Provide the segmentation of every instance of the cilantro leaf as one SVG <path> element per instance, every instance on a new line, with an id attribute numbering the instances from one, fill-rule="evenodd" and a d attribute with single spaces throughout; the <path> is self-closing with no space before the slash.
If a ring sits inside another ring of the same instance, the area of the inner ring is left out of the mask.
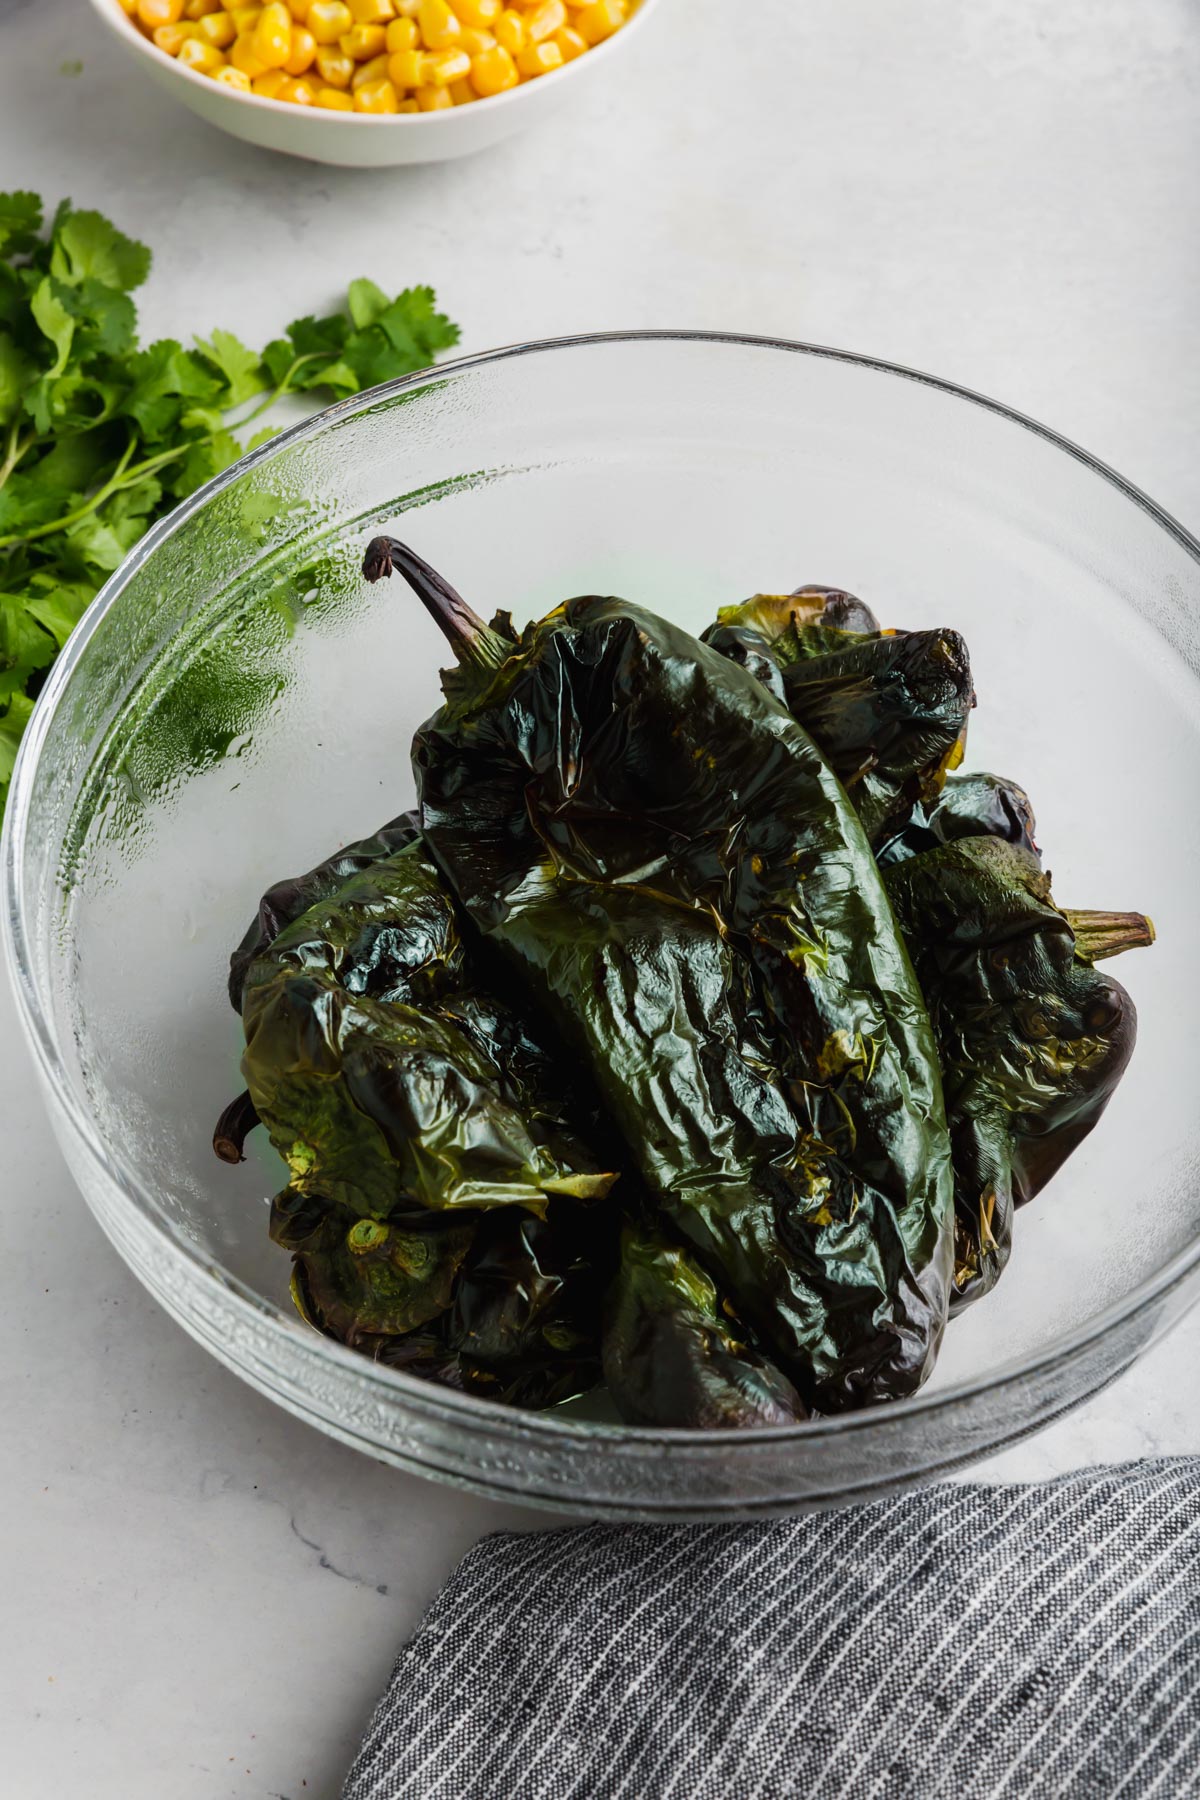
<path id="1" fill-rule="evenodd" d="M 147 247 L 123 234 L 97 211 L 60 211 L 54 226 L 50 271 L 63 282 L 76 283 L 91 278 L 105 286 L 125 293 L 143 284 L 149 272 L 151 256 Z"/>
<path id="2" fill-rule="evenodd" d="M 173 338 L 139 346 L 136 309 L 130 296 L 150 271 L 150 251 L 99 214 L 61 202 L 46 228 L 42 200 L 33 193 L 0 193 L 0 813 L 3 807 L 17 746 L 45 673 L 97 590 L 148 528 L 180 500 L 275 432 L 270 422 L 253 429 L 282 395 L 297 390 L 333 398 L 423 367 L 458 338 L 457 328 L 437 310 L 432 290 L 417 286 L 392 299 L 369 279 L 351 282 L 344 306 L 324 317 L 303 316 L 258 354 L 227 330 L 215 329 L 188 347 Z M 274 681 L 224 679 L 211 701 L 222 717 L 259 703 Z M 247 531 L 254 531 L 258 505 L 272 518 L 280 503 L 272 496 L 247 494 Z M 203 714 L 206 696 L 193 692 L 186 704 Z"/>

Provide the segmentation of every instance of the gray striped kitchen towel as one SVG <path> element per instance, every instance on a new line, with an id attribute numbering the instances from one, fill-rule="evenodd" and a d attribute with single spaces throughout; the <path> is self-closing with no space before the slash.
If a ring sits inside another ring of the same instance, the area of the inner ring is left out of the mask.
<path id="1" fill-rule="evenodd" d="M 467 1555 L 401 1654 L 346 1785 L 343 1800 L 936 1800 L 1170 1799 L 1200 1793 L 1200 1459 L 1169 1459 L 1072 1474 L 1048 1485 L 945 1485 L 845 1511 L 748 1526 L 607 1525 L 486 1538 Z"/>

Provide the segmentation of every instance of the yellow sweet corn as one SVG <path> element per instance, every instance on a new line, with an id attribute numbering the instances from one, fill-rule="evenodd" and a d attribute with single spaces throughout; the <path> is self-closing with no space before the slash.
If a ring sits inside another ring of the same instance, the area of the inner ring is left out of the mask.
<path id="1" fill-rule="evenodd" d="M 388 75 L 398 89 L 412 89 L 424 85 L 426 77 L 425 72 L 427 57 L 425 53 L 417 50 L 396 52 L 388 61 Z"/>
<path id="2" fill-rule="evenodd" d="M 291 54 L 292 19 L 287 7 L 281 0 L 272 0 L 264 9 L 251 34 L 251 49 L 256 58 L 268 69 L 281 69 Z"/>
<path id="3" fill-rule="evenodd" d="M 577 13 L 575 27 L 590 46 L 594 46 L 613 34 L 626 22 L 627 8 L 624 0 L 594 0 Z"/>
<path id="4" fill-rule="evenodd" d="M 635 0 L 481 0 L 268 0 L 267 4 L 229 5 L 226 0 L 115 0 L 159 50 L 236 91 L 332 111 L 387 115 L 442 110 L 499 94 L 558 69 L 604 41 L 628 21 Z"/>
<path id="5" fill-rule="evenodd" d="M 160 26 L 153 31 L 152 40 L 157 47 L 173 57 L 177 57 L 185 41 L 196 33 L 198 27 L 193 23 L 185 20 L 175 24 Z"/>
<path id="6" fill-rule="evenodd" d="M 427 84 L 449 87 L 453 82 L 470 76 L 471 58 L 462 50 L 451 49 L 431 54 L 426 60 Z"/>
<path id="7" fill-rule="evenodd" d="M 387 26 L 385 32 L 386 49 L 390 54 L 416 49 L 419 42 L 419 31 L 415 20 L 406 17 L 392 20 Z"/>
<path id="8" fill-rule="evenodd" d="M 423 43 L 430 50 L 446 48 L 452 45 L 459 35 L 461 27 L 458 18 L 446 0 L 420 0 L 416 15 Z"/>
<path id="9" fill-rule="evenodd" d="M 543 75 L 563 66 L 562 52 L 556 43 L 551 40 L 543 43 L 531 44 L 515 58 L 519 74 L 531 79 Z"/>
<path id="10" fill-rule="evenodd" d="M 384 53 L 386 46 L 386 31 L 382 24 L 356 25 L 339 39 L 340 48 L 357 62 L 365 62 Z"/>
<path id="11" fill-rule="evenodd" d="M 567 12 L 562 0 L 544 0 L 526 13 L 526 28 L 530 42 L 537 44 L 552 36 L 567 25 Z"/>
<path id="12" fill-rule="evenodd" d="M 203 17 L 198 23 L 196 29 L 197 35 L 220 50 L 227 50 L 233 43 L 237 34 L 234 22 L 229 12 L 214 12 Z"/>
<path id="13" fill-rule="evenodd" d="M 398 111 L 399 99 L 396 90 L 391 81 L 386 78 L 359 86 L 352 97 L 355 111 L 364 113 L 383 114 L 393 114 Z"/>
<path id="14" fill-rule="evenodd" d="M 472 58 L 470 80 L 475 93 L 481 98 L 490 97 L 517 86 L 521 76 L 511 54 L 504 46 L 498 46 Z"/>
<path id="15" fill-rule="evenodd" d="M 338 90 L 349 89 L 356 67 L 352 59 L 335 46 L 322 46 L 316 52 L 315 65 L 319 75 L 326 84 Z"/>
<path id="16" fill-rule="evenodd" d="M 528 41 L 528 36 L 524 18 L 518 13 L 510 9 L 503 11 L 492 28 L 499 45 L 514 56 L 526 48 Z"/>
<path id="17" fill-rule="evenodd" d="M 571 61 L 586 52 L 589 47 L 585 39 L 573 27 L 566 27 L 556 32 L 554 39 L 562 54 L 564 62 Z"/>
<path id="18" fill-rule="evenodd" d="M 340 0 L 312 0 L 308 10 L 307 27 L 319 45 L 332 45 L 351 30 L 354 21 L 348 7 Z"/>
<path id="19" fill-rule="evenodd" d="M 196 37 L 184 41 L 178 54 L 180 63 L 202 74 L 212 74 L 225 65 L 226 59 L 220 50 Z"/>
<path id="20" fill-rule="evenodd" d="M 178 24 L 183 17 L 183 0 L 138 0 L 137 17 L 140 23 L 148 34 L 161 27 Z"/>
<path id="21" fill-rule="evenodd" d="M 356 92 L 362 87 L 389 80 L 389 59 L 383 54 L 369 61 L 356 65 L 351 84 L 352 90 Z"/>
<path id="22" fill-rule="evenodd" d="M 293 26 L 291 37 L 291 52 L 284 68 L 287 75 L 294 79 L 305 75 L 311 68 L 315 60 L 317 49 L 316 41 L 309 30 L 304 26 Z"/>

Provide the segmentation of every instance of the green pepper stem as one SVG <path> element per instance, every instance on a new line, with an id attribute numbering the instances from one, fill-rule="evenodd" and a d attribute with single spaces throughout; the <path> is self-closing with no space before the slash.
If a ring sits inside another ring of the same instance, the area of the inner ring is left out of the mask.
<path id="1" fill-rule="evenodd" d="M 1155 929 L 1151 920 L 1140 913 L 1061 909 L 1075 936 L 1077 957 L 1086 962 L 1093 963 L 1136 947 L 1147 947 L 1155 941 Z"/>
<path id="2" fill-rule="evenodd" d="M 249 1132 L 262 1123 L 248 1091 L 245 1091 L 229 1104 L 221 1114 L 213 1133 L 213 1147 L 216 1155 L 223 1161 L 234 1166 L 244 1161 L 244 1145 Z"/>
<path id="3" fill-rule="evenodd" d="M 445 635 L 460 665 L 493 673 L 511 655 L 513 646 L 484 622 L 450 584 L 412 549 L 392 537 L 380 536 L 369 542 L 362 565 L 364 577 L 372 583 L 399 571 Z"/>

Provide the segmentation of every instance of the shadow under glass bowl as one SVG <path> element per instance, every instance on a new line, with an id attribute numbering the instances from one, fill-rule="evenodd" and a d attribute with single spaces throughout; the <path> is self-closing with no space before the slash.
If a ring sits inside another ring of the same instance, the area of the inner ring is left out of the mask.
<path id="1" fill-rule="evenodd" d="M 615 1517 L 735 1517 L 827 1505 L 889 1492 L 985 1454 L 1067 1411 L 1128 1366 L 1195 1299 L 1200 1278 L 1200 1039 L 1190 1015 L 1200 972 L 1200 839 L 1191 820 L 1200 755 L 1200 547 L 1136 491 L 1058 438 L 997 406 L 905 370 L 799 345 L 678 332 L 556 341 L 468 359 L 344 402 L 246 458 L 155 529 L 104 589 L 52 673 L 21 751 L 5 825 L 4 919 L 10 968 L 58 1138 L 87 1201 L 128 1263 L 174 1317 L 240 1375 L 299 1416 L 380 1459 L 495 1496 Z M 209 1147 L 215 1115 L 239 1087 L 240 1029 L 223 993 L 227 958 L 267 885 L 375 828 L 413 801 L 409 739 L 436 704 L 444 646 L 417 604 L 395 583 L 368 588 L 357 572 L 366 539 L 383 528 L 411 540 L 484 614 L 503 606 L 521 621 L 580 591 L 618 592 L 699 631 L 722 602 L 812 581 L 855 589 L 891 624 L 959 627 L 970 642 L 978 692 L 967 765 L 1017 776 L 1032 792 L 1060 904 L 1149 911 L 1159 927 L 1158 948 L 1120 968 L 1141 1012 L 1140 1046 L 1103 1122 L 1036 1204 L 1018 1216 L 1013 1263 L 996 1293 L 950 1327 L 935 1378 L 913 1401 L 807 1426 L 737 1434 L 640 1430 L 565 1413 L 527 1414 L 446 1392 L 358 1357 L 305 1328 L 288 1302 L 289 1259 L 267 1242 L 267 1203 L 283 1169 L 255 1133 L 246 1165 L 221 1166 Z"/>

